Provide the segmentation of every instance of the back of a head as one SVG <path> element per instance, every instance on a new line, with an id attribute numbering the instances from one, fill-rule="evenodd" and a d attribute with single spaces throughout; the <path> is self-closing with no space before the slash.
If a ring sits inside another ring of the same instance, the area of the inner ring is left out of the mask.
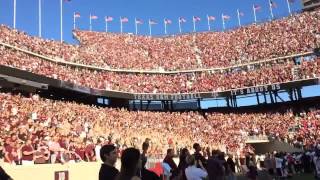
<path id="1" fill-rule="evenodd" d="M 121 169 L 120 174 L 118 180 L 122 180 L 135 176 L 139 165 L 140 157 L 140 152 L 138 149 L 132 148 L 128 148 L 124 150 L 121 157 Z"/>
<path id="2" fill-rule="evenodd" d="M 101 147 L 100 152 L 100 157 L 103 162 L 104 162 L 106 161 L 105 156 L 106 155 L 111 155 L 109 154 L 117 148 L 113 145 L 105 145 Z"/>
<path id="3" fill-rule="evenodd" d="M 143 142 L 142 146 L 142 150 L 145 151 L 147 151 L 149 147 L 149 143 L 146 141 L 144 142 Z"/>
<path id="4" fill-rule="evenodd" d="M 168 149 L 167 150 L 167 155 L 171 154 L 173 151 L 174 150 L 170 148 Z"/>
<path id="5" fill-rule="evenodd" d="M 193 149 L 196 150 L 198 149 L 199 146 L 200 148 L 200 144 L 198 143 L 194 143 L 193 145 Z"/>
<path id="6" fill-rule="evenodd" d="M 181 151 L 180 156 L 179 157 L 180 161 L 184 161 L 189 154 L 189 152 L 187 148 L 183 148 Z"/>
<path id="7" fill-rule="evenodd" d="M 186 158 L 186 162 L 188 166 L 191 166 L 195 164 L 195 156 L 193 155 L 188 155 Z"/>

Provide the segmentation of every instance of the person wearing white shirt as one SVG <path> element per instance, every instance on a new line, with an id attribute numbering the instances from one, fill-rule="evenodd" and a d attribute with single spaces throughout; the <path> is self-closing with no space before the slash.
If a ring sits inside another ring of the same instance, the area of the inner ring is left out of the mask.
<path id="1" fill-rule="evenodd" d="M 281 154 L 276 154 L 275 157 L 275 161 L 277 174 L 280 178 L 281 177 L 283 176 L 282 167 L 283 160 L 280 155 Z"/>
<path id="2" fill-rule="evenodd" d="M 185 173 L 187 180 L 202 180 L 202 179 L 207 177 L 208 175 L 207 171 L 206 171 L 201 162 L 200 160 L 199 162 L 199 166 L 202 168 L 197 168 L 197 167 L 194 155 L 189 155 L 188 157 L 187 155 L 186 161 L 188 165 L 189 166 L 185 169 Z"/>

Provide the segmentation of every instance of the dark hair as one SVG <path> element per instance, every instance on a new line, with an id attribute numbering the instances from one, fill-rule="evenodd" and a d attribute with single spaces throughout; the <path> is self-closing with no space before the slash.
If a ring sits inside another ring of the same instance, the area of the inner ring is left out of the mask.
<path id="1" fill-rule="evenodd" d="M 200 145 L 199 143 L 198 143 L 194 143 L 193 145 L 193 149 L 197 150 L 195 149 L 201 146 Z"/>
<path id="2" fill-rule="evenodd" d="M 185 162 L 186 160 L 186 158 L 188 154 L 186 153 L 188 153 L 188 149 L 187 148 L 183 148 L 181 151 L 179 158 L 179 162 Z"/>
<path id="3" fill-rule="evenodd" d="M 145 141 L 144 143 L 143 141 L 142 147 L 143 152 L 144 151 L 148 149 L 149 147 L 149 143 Z"/>
<path id="4" fill-rule="evenodd" d="M 110 152 L 114 151 L 116 148 L 114 145 L 105 145 L 101 147 L 100 152 L 100 157 L 103 162 L 106 160 L 105 157 L 105 155 L 110 155 Z"/>
<path id="5" fill-rule="evenodd" d="M 140 159 L 140 152 L 138 149 L 132 148 L 128 148 L 124 150 L 121 157 L 121 170 L 119 175 L 117 178 L 117 180 L 124 180 L 129 179 L 135 176 L 138 168 L 138 164 Z"/>
<path id="6" fill-rule="evenodd" d="M 186 162 L 188 166 L 190 166 L 194 165 L 196 160 L 194 155 L 188 155 L 186 158 Z"/>
<path id="7" fill-rule="evenodd" d="M 174 150 L 170 148 L 168 149 L 167 150 L 167 154 L 168 154 L 172 151 Z"/>

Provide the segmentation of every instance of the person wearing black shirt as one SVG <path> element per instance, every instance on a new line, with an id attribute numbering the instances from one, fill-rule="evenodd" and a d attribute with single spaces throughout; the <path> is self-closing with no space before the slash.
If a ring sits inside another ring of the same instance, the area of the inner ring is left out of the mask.
<path id="1" fill-rule="evenodd" d="M 12 179 L 4 170 L 0 165 L 0 180 L 12 180 Z"/>
<path id="2" fill-rule="evenodd" d="M 207 167 L 207 160 L 201 153 L 201 149 L 202 151 L 200 144 L 196 143 L 194 143 L 193 147 L 195 151 L 194 154 L 196 162 L 198 168 L 202 168 L 198 165 L 200 164 L 199 161 L 201 161 L 201 162 L 206 169 Z"/>
<path id="3" fill-rule="evenodd" d="M 114 166 L 117 160 L 118 156 L 116 147 L 113 145 L 104 145 L 100 150 L 100 157 L 103 162 L 103 163 L 101 166 L 99 173 L 99 180 L 114 180 L 117 176 L 119 173 L 119 172 Z"/>

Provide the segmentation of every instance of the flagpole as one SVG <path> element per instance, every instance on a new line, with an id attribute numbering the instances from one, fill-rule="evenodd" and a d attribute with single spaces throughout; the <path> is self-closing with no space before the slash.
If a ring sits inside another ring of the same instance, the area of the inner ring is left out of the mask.
<path id="1" fill-rule="evenodd" d="M 39 20 L 38 21 L 39 25 L 38 23 L 39 27 L 38 25 L 39 29 L 39 33 L 38 31 L 39 34 L 39 37 L 43 36 L 42 35 L 42 18 L 41 13 L 42 15 L 41 10 L 42 12 L 41 7 L 41 0 L 38 0 L 38 14 Z"/>
<path id="2" fill-rule="evenodd" d="M 135 17 L 135 33 L 137 36 L 138 32 L 137 21 Z"/>
<path id="3" fill-rule="evenodd" d="M 257 21 L 256 14 L 256 10 L 254 6 L 253 4 L 254 19 L 255 24 Z"/>
<path id="4" fill-rule="evenodd" d="M 73 29 L 77 28 L 76 27 L 75 23 L 76 19 L 75 17 L 75 13 L 74 11 L 73 18 Z"/>
<path id="5" fill-rule="evenodd" d="M 271 18 L 274 19 L 273 9 L 272 5 L 271 0 L 269 0 L 269 6 Z"/>
<path id="6" fill-rule="evenodd" d="M 239 26 L 241 26 L 241 22 L 239 9 L 237 9 L 238 23 Z"/>
<path id="7" fill-rule="evenodd" d="M 108 32 L 108 21 L 109 20 L 105 19 L 105 24 L 106 22 L 105 27 L 105 31 Z M 108 17 L 107 16 L 107 18 L 108 18 Z"/>
<path id="8" fill-rule="evenodd" d="M 208 27 L 208 31 L 211 31 L 210 23 L 209 16 L 208 14 L 207 17 Z"/>
<path id="9" fill-rule="evenodd" d="M 165 34 L 167 34 L 167 28 L 166 19 L 164 19 L 164 26 Z"/>
<path id="10" fill-rule="evenodd" d="M 92 31 L 92 21 L 91 14 L 90 12 L 89 25 L 89 30 Z"/>
<path id="11" fill-rule="evenodd" d="M 193 32 L 196 32 L 195 19 L 193 15 Z"/>
<path id="12" fill-rule="evenodd" d="M 152 36 L 152 32 L 151 28 L 150 19 L 149 20 L 149 35 Z"/>
<path id="13" fill-rule="evenodd" d="M 120 30 L 121 34 L 123 32 L 123 28 L 122 19 L 120 15 Z"/>
<path id="14" fill-rule="evenodd" d="M 180 18 L 178 19 L 179 25 L 179 32 L 182 33 L 181 24 Z"/>
<path id="15" fill-rule="evenodd" d="M 285 0 L 287 1 L 288 11 L 290 15 L 292 15 L 291 10 L 290 4 L 289 0 Z"/>
<path id="16" fill-rule="evenodd" d="M 14 11 L 13 24 L 14 30 L 16 27 L 16 0 L 14 0 Z"/>
<path id="17" fill-rule="evenodd" d="M 225 26 L 224 15 L 222 13 L 222 20 L 223 30 L 225 30 Z"/>
<path id="18" fill-rule="evenodd" d="M 63 42 L 63 0 L 60 0 L 60 41 Z"/>

